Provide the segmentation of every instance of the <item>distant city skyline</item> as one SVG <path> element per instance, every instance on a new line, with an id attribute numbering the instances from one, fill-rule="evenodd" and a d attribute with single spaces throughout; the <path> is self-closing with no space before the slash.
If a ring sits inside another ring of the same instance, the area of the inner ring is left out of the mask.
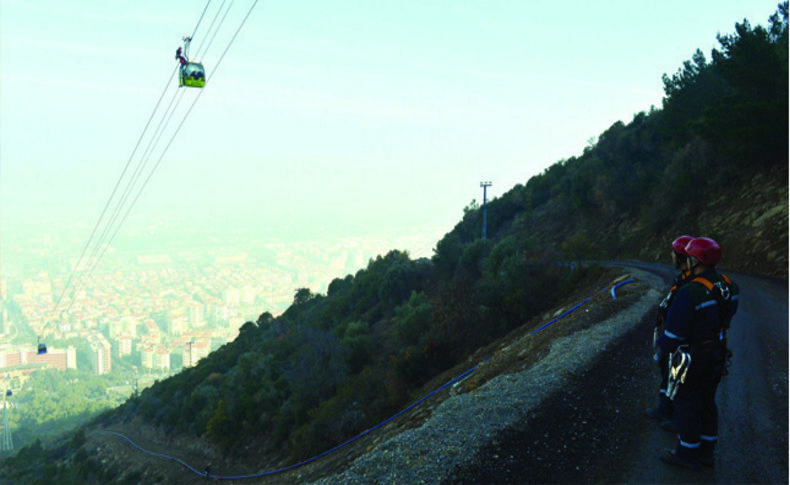
<path id="1" fill-rule="evenodd" d="M 318 227 L 299 229 L 289 232 L 277 232 L 252 217 L 236 217 L 231 214 L 225 218 L 218 218 L 218 225 L 204 225 L 201 218 L 192 214 L 182 218 L 172 213 L 160 214 L 146 214 L 143 218 L 130 220 L 112 243 L 112 248 L 96 266 L 101 271 L 114 260 L 145 255 L 176 253 L 201 255 L 199 261 L 216 257 L 244 254 L 260 259 L 265 252 L 269 258 L 278 258 L 272 248 L 282 247 L 319 254 L 323 251 L 328 254 L 343 250 L 351 251 L 359 255 L 358 266 L 346 268 L 353 273 L 367 265 L 367 260 L 394 250 L 407 251 L 414 258 L 431 256 L 437 242 L 445 233 L 444 228 L 397 228 L 367 236 L 363 230 L 345 233 Z M 95 221 L 84 219 L 79 221 L 55 214 L 40 215 L 33 221 L 15 214 L 0 221 L 0 233 L 3 237 L 0 247 L 0 277 L 25 275 L 29 277 L 42 270 L 56 274 L 75 264 Z M 302 272 L 326 273 L 328 269 L 318 256 L 315 267 L 300 268 Z"/>
<path id="2" fill-rule="evenodd" d="M 113 372 L 112 359 L 130 359 L 143 371 L 168 373 L 193 365 L 221 345 L 234 339 L 243 323 L 256 320 L 264 311 L 278 315 L 290 305 L 298 288 L 308 288 L 314 293 L 324 293 L 332 279 L 341 278 L 365 268 L 369 259 L 389 251 L 393 245 L 416 245 L 426 237 L 418 232 L 382 240 L 348 237 L 335 242 L 319 239 L 287 242 L 272 240 L 262 242 L 262 247 L 250 248 L 251 234 L 239 233 L 243 226 L 232 232 L 231 243 L 207 247 L 179 240 L 175 246 L 149 247 L 126 252 L 122 249 L 112 253 L 93 273 L 76 272 L 76 280 L 69 290 L 61 294 L 69 274 L 68 248 L 60 248 L 55 241 L 37 261 L 34 255 L 19 274 L 5 270 L 0 275 L 0 298 L 3 310 L 0 330 L 0 374 L 12 377 L 26 375 L 44 365 L 62 370 L 77 368 L 99 374 Z M 41 249 L 40 244 L 25 240 L 23 233 L 13 240 L 12 250 Z M 49 354 L 37 355 L 35 337 L 49 346 Z M 64 350 L 54 345 L 63 342 L 82 342 L 77 350 L 72 346 Z M 163 220 L 151 219 L 152 228 L 163 224 Z M 46 267 L 47 260 L 59 262 L 55 268 Z M 171 364 L 172 355 L 178 356 L 175 365 Z M 146 232 L 145 227 L 129 229 Z M 38 364 L 34 370 L 26 364 Z"/>

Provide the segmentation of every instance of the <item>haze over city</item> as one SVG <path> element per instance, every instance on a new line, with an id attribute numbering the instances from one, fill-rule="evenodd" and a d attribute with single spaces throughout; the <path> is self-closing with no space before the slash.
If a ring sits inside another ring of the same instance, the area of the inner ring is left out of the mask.
<path id="1" fill-rule="evenodd" d="M 764 22 L 776 6 L 772 1 L 551 3 L 499 2 L 411 2 L 363 7 L 354 2 L 250 3 L 230 9 L 216 40 L 204 27 L 220 10 L 203 12 L 203 2 L 137 2 L 123 6 L 101 2 L 10 1 L 3 2 L 0 85 L 0 244 L 4 299 L 24 291 L 25 282 L 48 277 L 52 287 L 42 296 L 55 313 L 72 309 L 74 293 L 110 273 L 118 278 L 104 281 L 111 288 L 141 271 L 173 265 L 183 269 L 183 285 L 222 264 L 255 273 L 236 287 L 258 287 L 251 314 L 234 316 L 232 327 L 259 311 L 283 311 L 298 286 L 322 292 L 333 278 L 357 271 L 371 256 L 402 248 L 415 257 L 430 256 L 434 243 L 460 219 L 467 204 L 482 201 L 480 181 L 493 181 L 487 196 L 496 197 L 560 160 L 577 155 L 611 124 L 662 103 L 662 73 L 673 73 L 699 48 L 709 57 L 717 33 L 730 33 L 736 21 Z M 166 134 L 142 177 L 148 177 L 111 231 L 118 232 L 87 262 L 96 266 L 85 282 L 78 274 L 68 292 L 62 292 L 107 205 L 139 142 L 163 85 L 195 105 L 178 113 L 184 122 Z M 172 54 L 206 13 L 206 23 L 196 31 L 193 51 L 206 65 L 210 81 L 202 92 L 164 83 L 177 64 Z M 131 303 L 140 297 L 121 292 Z"/>

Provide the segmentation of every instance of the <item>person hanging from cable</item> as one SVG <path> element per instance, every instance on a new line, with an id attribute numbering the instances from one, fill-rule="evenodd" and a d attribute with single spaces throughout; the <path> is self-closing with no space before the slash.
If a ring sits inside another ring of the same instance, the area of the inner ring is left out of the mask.
<path id="1" fill-rule="evenodd" d="M 175 57 L 179 61 L 182 66 L 184 66 L 188 63 L 188 59 L 182 54 L 182 47 L 178 46 Z"/>
<path id="2" fill-rule="evenodd" d="M 189 63 L 188 56 L 188 51 L 189 45 L 191 41 L 191 37 L 183 37 L 184 43 L 183 51 L 181 46 L 178 47 L 176 52 L 175 57 L 180 63 L 182 67 L 187 65 Z"/>

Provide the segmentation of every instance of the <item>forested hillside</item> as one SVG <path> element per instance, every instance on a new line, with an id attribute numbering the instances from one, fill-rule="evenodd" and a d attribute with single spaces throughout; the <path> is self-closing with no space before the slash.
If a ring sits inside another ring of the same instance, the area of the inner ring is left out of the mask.
<path id="1" fill-rule="evenodd" d="M 472 202 L 455 228 L 437 242 L 433 258 L 414 260 L 398 249 L 370 261 L 365 269 L 332 281 L 324 295 L 297 288 L 292 305 L 278 318 L 264 311 L 256 322 L 246 322 L 237 339 L 202 360 L 197 366 L 152 386 L 100 419 L 104 425 L 138 418 L 168 431 L 206 440 L 230 454 L 259 453 L 261 464 L 289 463 L 325 450 L 394 414 L 421 394 L 427 381 L 461 362 L 480 347 L 556 305 L 577 287 L 595 281 L 602 269 L 579 261 L 598 259 L 669 260 L 669 242 L 680 234 L 707 235 L 722 242 L 725 267 L 756 273 L 786 276 L 788 267 L 788 5 L 783 3 L 766 27 L 737 24 L 735 33 L 721 36 L 709 59 L 699 50 L 673 74 L 665 74 L 663 107 L 636 114 L 629 123 L 616 122 L 581 154 L 557 164 L 487 204 L 487 239 L 481 239 L 483 210 Z M 17 460 L 45 459 L 27 450 Z"/>
<path id="2" fill-rule="evenodd" d="M 768 28 L 736 24 L 736 33 L 717 37 L 721 47 L 713 52 L 710 61 L 699 49 L 675 74 L 663 76 L 665 95 L 662 108 L 636 114 L 630 123 L 616 122 L 579 156 L 554 164 L 543 173 L 514 188 L 487 206 L 488 233 L 500 238 L 506 234 L 515 234 L 523 244 L 542 250 L 556 250 L 569 259 L 585 258 L 667 260 L 667 241 L 679 234 L 708 235 L 723 244 L 725 267 L 766 274 L 787 275 L 788 92 L 786 7 L 783 3 Z M 454 261 L 461 247 L 471 244 L 481 231 L 482 216 L 479 210 L 470 210 L 452 232 L 438 244 L 438 259 Z"/>

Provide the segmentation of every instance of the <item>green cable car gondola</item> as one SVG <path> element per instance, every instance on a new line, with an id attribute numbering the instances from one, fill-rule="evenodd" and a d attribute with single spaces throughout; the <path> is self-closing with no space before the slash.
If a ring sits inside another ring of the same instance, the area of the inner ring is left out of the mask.
<path id="1" fill-rule="evenodd" d="M 186 64 L 181 66 L 179 78 L 179 88 L 184 86 L 201 88 L 205 86 L 205 78 L 206 80 L 205 70 L 202 64 L 197 62 L 189 62 Z"/>
<path id="2" fill-rule="evenodd" d="M 183 51 L 181 47 L 177 49 L 175 57 L 179 61 L 181 65 L 179 69 L 179 87 L 187 86 L 201 88 L 205 86 L 206 77 L 204 68 L 202 64 L 198 62 L 193 62 L 188 59 L 188 51 L 192 38 L 190 37 L 183 37 L 184 43 Z"/>

